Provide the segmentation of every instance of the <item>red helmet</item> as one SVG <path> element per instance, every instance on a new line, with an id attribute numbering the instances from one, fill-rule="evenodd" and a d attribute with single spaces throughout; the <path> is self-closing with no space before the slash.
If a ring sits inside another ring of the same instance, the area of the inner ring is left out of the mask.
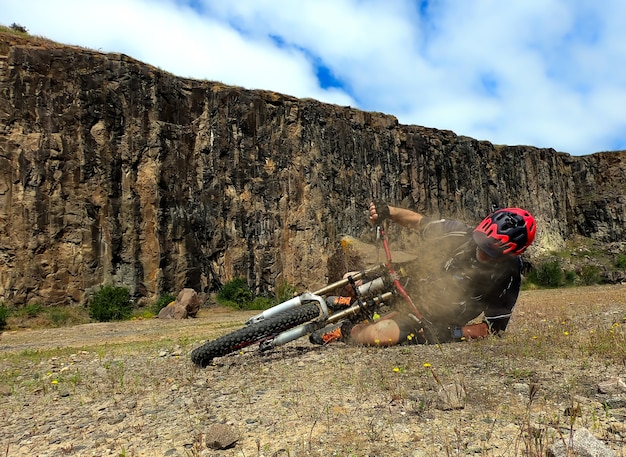
<path id="1" fill-rule="evenodd" d="M 492 257 L 499 257 L 506 254 L 519 255 L 533 242 L 536 232 L 536 223 L 534 218 L 530 213 L 523 209 L 519 208 L 504 208 L 496 211 L 485 218 L 473 231 L 473 238 L 479 248 Z"/>

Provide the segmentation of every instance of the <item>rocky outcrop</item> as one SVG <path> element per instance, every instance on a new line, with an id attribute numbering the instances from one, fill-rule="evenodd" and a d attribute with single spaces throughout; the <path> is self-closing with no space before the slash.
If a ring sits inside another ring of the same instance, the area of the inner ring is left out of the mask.
<path id="1" fill-rule="evenodd" d="M 163 319 L 185 319 L 191 317 L 195 317 L 200 309 L 202 304 L 202 302 L 196 291 L 189 288 L 185 288 L 178 294 L 176 299 L 160 310 L 158 314 L 158 318 Z"/>
<path id="2" fill-rule="evenodd" d="M 282 282 L 311 289 L 325 282 L 328 261 L 343 234 L 359 237 L 368 232 L 365 205 L 373 197 L 431 214 L 460 217 L 470 222 L 479 220 L 491 206 L 518 205 L 531 209 L 541 225 L 535 249 L 552 249 L 574 233 L 609 241 L 623 240 L 626 229 L 626 152 L 600 153 L 582 157 L 526 146 L 499 146 L 441 130 L 400 123 L 392 116 L 210 82 L 180 78 L 125 56 L 20 39 L 2 33 L 0 43 L 0 109 L 0 300 L 9 303 L 80 303 L 101 283 L 128 286 L 135 297 L 152 299 L 161 292 L 189 288 L 208 293 L 236 276 L 244 276 L 255 291 L 269 291 Z"/>

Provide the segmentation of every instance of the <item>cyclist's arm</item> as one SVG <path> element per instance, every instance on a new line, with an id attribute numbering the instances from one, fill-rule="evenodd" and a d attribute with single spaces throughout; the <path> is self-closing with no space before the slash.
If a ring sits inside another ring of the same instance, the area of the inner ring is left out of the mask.
<path id="1" fill-rule="evenodd" d="M 497 303 L 490 304 L 485 311 L 485 321 L 488 325 L 491 333 L 494 334 L 505 331 L 507 327 L 512 314 L 513 310 L 518 298 L 521 285 L 521 277 L 517 274 L 513 274 L 510 279 L 506 287 L 498 299 Z M 521 261 L 518 261 L 518 264 L 521 270 Z"/>
<path id="2" fill-rule="evenodd" d="M 420 225 L 421 222 L 424 217 L 422 214 L 407 209 L 396 207 L 389 206 L 389 219 L 396 223 L 405 227 L 410 228 L 417 229 Z"/>
<path id="3" fill-rule="evenodd" d="M 519 294 L 521 283 L 521 277 L 517 274 L 513 273 L 498 296 L 493 298 L 484 311 L 484 320 L 480 323 L 463 326 L 458 333 L 462 334 L 462 337 L 468 339 L 485 337 L 490 334 L 497 335 L 506 330 Z M 519 260 L 517 264 L 520 269 L 522 264 Z"/>

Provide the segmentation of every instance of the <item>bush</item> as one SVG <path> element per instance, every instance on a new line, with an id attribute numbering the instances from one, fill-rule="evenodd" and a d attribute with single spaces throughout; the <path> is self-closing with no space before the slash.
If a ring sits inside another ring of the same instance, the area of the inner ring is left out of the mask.
<path id="1" fill-rule="evenodd" d="M 39 303 L 29 303 L 18 311 L 17 315 L 29 318 L 35 318 L 42 314 L 44 310 L 44 306 Z"/>
<path id="2" fill-rule="evenodd" d="M 175 296 L 169 293 L 166 293 L 161 295 L 158 299 L 152 306 L 150 310 L 155 316 L 159 314 L 160 311 L 170 303 L 176 300 Z"/>
<path id="3" fill-rule="evenodd" d="M 624 270 L 626 270 L 626 254 L 620 254 L 617 258 L 615 264 L 617 268 Z"/>
<path id="4" fill-rule="evenodd" d="M 537 285 L 550 288 L 562 287 L 565 283 L 566 276 L 559 260 L 550 260 L 540 264 L 528 274 L 528 280 Z"/>
<path id="5" fill-rule="evenodd" d="M 567 285 L 574 285 L 576 282 L 578 277 L 577 276 L 575 271 L 571 270 L 567 270 L 565 273 L 565 281 Z"/>
<path id="6" fill-rule="evenodd" d="M 295 296 L 297 291 L 295 287 L 286 282 L 283 282 L 277 286 L 275 295 L 278 302 L 280 303 L 287 300 L 291 299 Z"/>
<path id="7" fill-rule="evenodd" d="M 9 310 L 7 306 L 3 303 L 1 303 L 0 306 L 0 330 L 4 329 L 5 328 L 7 323 L 7 319 L 9 315 Z"/>
<path id="8" fill-rule="evenodd" d="M 246 307 L 247 310 L 265 310 L 277 304 L 276 300 L 268 297 L 258 296 L 253 299 Z"/>
<path id="9" fill-rule="evenodd" d="M 21 25 L 16 23 L 12 23 L 10 26 L 10 29 L 16 32 L 23 34 L 27 34 L 28 31 L 27 28 Z"/>
<path id="10" fill-rule="evenodd" d="M 224 284 L 218 293 L 216 298 L 219 303 L 223 305 L 240 309 L 247 309 L 254 298 L 244 278 L 238 277 Z"/>
<path id="11" fill-rule="evenodd" d="M 602 277 L 601 270 L 598 266 L 594 265 L 586 265 L 582 267 L 580 275 L 581 283 L 585 285 L 591 285 L 598 284 L 602 282 Z"/>
<path id="12" fill-rule="evenodd" d="M 66 308 L 56 307 L 51 307 L 48 311 L 48 317 L 53 327 L 59 327 L 64 326 L 78 321 L 77 317 L 72 313 L 70 309 Z"/>
<path id="13" fill-rule="evenodd" d="M 221 305 L 241 310 L 263 310 L 275 305 L 278 302 L 273 298 L 261 296 L 254 297 L 246 282 L 243 278 L 237 278 L 225 283 L 216 296 L 217 300 Z"/>
<path id="14" fill-rule="evenodd" d="M 93 295 L 89 303 L 89 316 L 94 319 L 100 322 L 106 322 L 116 320 L 122 320 L 129 319 L 132 314 L 132 306 L 128 289 L 123 287 L 105 286 Z"/>

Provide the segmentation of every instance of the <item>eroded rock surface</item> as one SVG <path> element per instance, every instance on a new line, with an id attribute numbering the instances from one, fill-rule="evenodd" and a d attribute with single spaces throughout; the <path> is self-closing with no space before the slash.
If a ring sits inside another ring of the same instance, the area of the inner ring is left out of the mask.
<path id="1" fill-rule="evenodd" d="M 607 241 L 622 241 L 626 233 L 626 152 L 600 153 L 582 157 L 526 146 L 498 146 L 443 130 L 400 124 L 393 116 L 210 82 L 177 77 L 125 56 L 0 34 L 0 301 L 17 305 L 28 303 L 83 303 L 95 287 L 111 283 L 128 287 L 134 298 L 153 299 L 161 293 L 190 288 L 205 294 L 237 276 L 245 277 L 255 292 L 267 292 L 283 282 L 312 289 L 324 283 L 328 274 L 327 260 L 338 247 L 342 234 L 360 237 L 369 232 L 365 212 L 369 199 L 378 198 L 430 214 L 459 217 L 475 223 L 493 206 L 517 205 L 531 209 L 541 225 L 535 250 L 551 250 L 572 234 L 581 234 Z"/>

